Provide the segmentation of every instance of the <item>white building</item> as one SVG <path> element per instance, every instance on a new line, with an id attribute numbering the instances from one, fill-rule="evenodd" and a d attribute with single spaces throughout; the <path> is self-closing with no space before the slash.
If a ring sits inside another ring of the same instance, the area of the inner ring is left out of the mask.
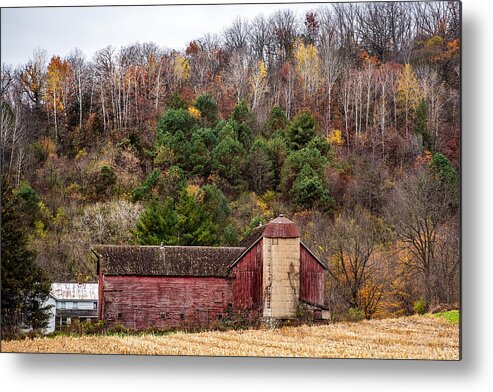
<path id="1" fill-rule="evenodd" d="M 49 326 L 45 329 L 45 333 L 53 332 L 59 326 L 70 324 L 73 320 L 77 319 L 81 321 L 89 321 L 97 318 L 98 294 L 98 283 L 92 283 L 80 284 L 76 283 L 53 283 L 51 287 L 51 292 L 46 304 L 51 305 L 50 312 Z"/>

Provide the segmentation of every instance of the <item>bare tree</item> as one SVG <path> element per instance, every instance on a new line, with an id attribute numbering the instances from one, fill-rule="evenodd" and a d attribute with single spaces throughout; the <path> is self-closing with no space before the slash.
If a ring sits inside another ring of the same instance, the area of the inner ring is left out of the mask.
<path id="1" fill-rule="evenodd" d="M 444 245 L 443 239 L 439 234 L 451 213 L 450 204 L 455 196 L 442 187 L 438 178 L 425 166 L 417 170 L 416 174 L 406 176 L 397 184 L 389 202 L 387 210 L 387 218 L 394 228 L 405 249 L 409 252 L 410 256 L 407 261 L 407 267 L 412 271 L 416 272 L 421 279 L 424 287 L 424 297 L 428 304 L 432 303 L 441 297 L 436 282 L 436 270 L 444 268 L 438 264 L 443 261 L 438 254 Z"/>
<path id="2" fill-rule="evenodd" d="M 293 11 L 286 9 L 277 11 L 269 18 L 270 33 L 273 40 L 273 50 L 276 61 L 276 65 L 281 66 L 291 56 L 296 38 L 299 30 L 298 22 Z"/>
<path id="3" fill-rule="evenodd" d="M 261 60 L 269 64 L 270 56 L 270 49 L 272 45 L 272 38 L 270 34 L 269 28 L 269 24 L 267 20 L 263 15 L 259 15 L 252 20 L 250 28 L 250 42 L 251 50 L 253 57 L 257 60 Z"/>
<path id="4" fill-rule="evenodd" d="M 322 24 L 320 36 L 320 48 L 321 70 L 322 76 L 327 84 L 328 110 L 327 119 L 328 117 L 327 133 L 330 132 L 332 117 L 332 97 L 334 85 L 342 74 L 344 64 L 339 54 L 336 39 L 336 31 L 333 24 L 332 15 L 326 8 L 326 10 L 322 15 Z"/>
<path id="5" fill-rule="evenodd" d="M 248 21 L 239 17 L 235 19 L 230 27 L 224 30 L 223 35 L 224 41 L 227 49 L 233 52 L 245 52 L 248 50 L 249 32 L 250 27 Z"/>
<path id="6" fill-rule="evenodd" d="M 241 52 L 237 52 L 232 55 L 228 67 L 225 71 L 225 81 L 227 85 L 232 86 L 236 96 L 236 103 L 240 102 L 247 94 L 249 78 L 249 65 L 247 56 Z"/>
<path id="7" fill-rule="evenodd" d="M 68 60 L 71 65 L 74 74 L 75 88 L 78 103 L 79 121 L 79 127 L 82 127 L 83 117 L 83 105 L 84 87 L 86 86 L 87 78 L 85 59 L 84 55 L 80 49 L 76 48 L 69 56 Z"/>
<path id="8" fill-rule="evenodd" d="M 373 256 L 378 247 L 386 242 L 386 232 L 383 220 L 372 215 L 358 206 L 355 210 L 338 215 L 328 231 L 330 233 L 329 248 L 332 262 L 329 268 L 329 273 L 332 278 L 339 283 L 345 291 L 347 304 L 353 308 L 360 308 L 360 293 L 365 284 L 370 281 L 372 277 L 376 272 L 377 267 L 374 262 Z"/>

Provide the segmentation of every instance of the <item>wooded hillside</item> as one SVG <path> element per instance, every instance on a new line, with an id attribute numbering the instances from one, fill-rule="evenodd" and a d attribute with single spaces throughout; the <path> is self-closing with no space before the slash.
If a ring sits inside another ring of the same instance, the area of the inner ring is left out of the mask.
<path id="1" fill-rule="evenodd" d="M 423 311 L 439 303 L 459 302 L 460 24 L 460 2 L 332 4 L 318 7 L 300 18 L 288 9 L 250 20 L 236 19 L 218 35 L 209 34 L 191 41 L 183 52 L 161 47 L 151 42 L 130 44 L 123 48 L 104 47 L 91 58 L 76 48 L 66 59 L 37 50 L 27 63 L 16 68 L 2 63 L 1 104 L 1 159 L 3 172 L 26 216 L 20 221 L 38 263 L 54 281 L 95 280 L 95 261 L 90 253 L 90 244 L 235 245 L 256 226 L 282 213 L 299 223 L 304 240 L 330 267 L 327 282 L 328 303 L 342 318 L 379 317 Z"/>

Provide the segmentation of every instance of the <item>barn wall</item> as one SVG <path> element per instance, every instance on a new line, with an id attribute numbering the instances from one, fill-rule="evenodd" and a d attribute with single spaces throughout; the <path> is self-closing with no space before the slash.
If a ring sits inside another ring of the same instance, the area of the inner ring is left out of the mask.
<path id="1" fill-rule="evenodd" d="M 136 276 L 104 276 L 103 280 L 104 284 L 102 291 L 103 300 L 101 304 L 102 316 L 109 326 L 120 324 L 129 329 L 138 330 L 149 328 L 166 328 L 187 325 L 197 325 L 206 326 L 222 317 L 226 308 L 232 301 L 230 284 L 226 278 L 204 277 L 158 277 Z"/>
<path id="2" fill-rule="evenodd" d="M 310 253 L 306 249 L 302 244 L 301 247 L 301 251 L 300 258 L 301 256 L 300 273 L 300 299 L 319 305 L 324 305 L 324 269 Z"/>
<path id="3" fill-rule="evenodd" d="M 263 270 L 262 249 L 262 244 L 263 240 L 261 238 L 232 269 L 233 283 L 232 282 L 233 304 L 233 309 L 238 312 L 246 312 L 250 318 L 255 318 L 260 316 L 263 304 L 262 287 Z"/>

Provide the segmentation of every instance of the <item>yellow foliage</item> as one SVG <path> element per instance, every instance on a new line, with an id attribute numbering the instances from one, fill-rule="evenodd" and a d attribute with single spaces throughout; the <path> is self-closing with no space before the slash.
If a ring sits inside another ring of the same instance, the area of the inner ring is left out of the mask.
<path id="1" fill-rule="evenodd" d="M 78 159 L 80 159 L 86 156 L 87 156 L 87 152 L 83 147 L 82 149 L 77 152 L 79 153 L 77 153 L 75 158 Z"/>
<path id="2" fill-rule="evenodd" d="M 51 139 L 47 137 L 43 137 L 39 143 L 41 149 L 46 156 L 51 158 L 56 157 L 56 146 L 52 139 Z"/>
<path id="3" fill-rule="evenodd" d="M 176 77 L 181 80 L 188 80 L 190 77 L 190 66 L 188 61 L 185 57 L 181 56 L 177 56 L 175 59 L 174 68 L 174 72 Z"/>
<path id="4" fill-rule="evenodd" d="M 432 159 L 432 154 L 429 150 L 425 150 L 422 155 L 423 156 L 418 156 L 416 157 L 415 166 L 418 167 L 428 166 Z"/>
<path id="5" fill-rule="evenodd" d="M 265 79 L 267 75 L 267 69 L 264 61 L 260 60 L 257 64 L 258 72 L 259 76 L 263 79 Z"/>
<path id="6" fill-rule="evenodd" d="M 426 41 L 425 46 L 428 48 L 436 48 L 442 46 L 444 42 L 442 38 L 439 36 L 435 35 Z"/>
<path id="7" fill-rule="evenodd" d="M 252 87 L 253 99 L 252 108 L 256 107 L 261 96 L 267 92 L 267 69 L 263 60 L 258 61 L 255 69 L 251 76 L 250 81 L 251 89 Z"/>
<path id="8" fill-rule="evenodd" d="M 45 92 L 45 98 L 50 109 L 56 108 L 57 111 L 61 111 L 65 108 L 61 99 L 61 92 L 63 84 L 70 78 L 71 69 L 69 64 L 66 60 L 62 61 L 59 56 L 54 56 L 48 65 L 46 82 L 47 84 L 47 88 Z"/>
<path id="9" fill-rule="evenodd" d="M 47 234 L 44 223 L 40 220 L 35 220 L 34 225 L 35 223 L 35 232 L 38 237 L 42 239 L 44 239 L 45 238 Z"/>
<path id="10" fill-rule="evenodd" d="M 415 110 L 421 100 L 422 94 L 418 81 L 414 72 L 411 66 L 408 62 L 404 67 L 403 71 L 401 76 L 397 82 L 397 101 L 400 107 L 402 108 Z"/>
<path id="11" fill-rule="evenodd" d="M 335 129 L 330 132 L 327 138 L 327 141 L 332 145 L 340 146 L 344 145 L 344 139 L 343 139 L 341 131 L 337 129 Z"/>
<path id="12" fill-rule="evenodd" d="M 256 204 L 257 206 L 260 210 L 263 216 L 264 214 L 264 216 L 268 215 L 268 211 L 269 212 L 267 204 L 262 200 L 258 198 L 257 197 Z"/>
<path id="13" fill-rule="evenodd" d="M 188 184 L 186 188 L 186 191 L 189 196 L 195 199 L 195 201 L 199 202 L 203 202 L 204 201 L 205 193 L 201 187 L 195 184 Z"/>
<path id="14" fill-rule="evenodd" d="M 319 79 L 320 65 L 320 61 L 317 48 L 311 44 L 306 45 L 300 40 L 298 40 L 295 45 L 295 49 L 296 69 L 302 78 L 306 88 L 309 90 L 313 89 L 317 83 Z"/>
<path id="15" fill-rule="evenodd" d="M 189 114 L 195 119 L 197 120 L 200 119 L 201 115 L 201 114 L 200 110 L 195 107 L 191 106 L 188 109 Z"/>

